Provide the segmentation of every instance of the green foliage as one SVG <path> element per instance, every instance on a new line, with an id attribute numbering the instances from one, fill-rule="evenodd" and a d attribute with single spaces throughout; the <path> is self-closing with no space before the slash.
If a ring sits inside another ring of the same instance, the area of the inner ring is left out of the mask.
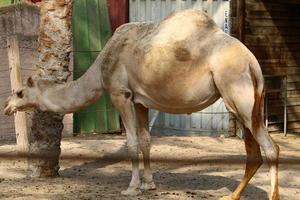
<path id="1" fill-rule="evenodd" d="M 22 0 L 0 0 L 0 7 L 2 7 L 17 3 L 18 3 Z"/>

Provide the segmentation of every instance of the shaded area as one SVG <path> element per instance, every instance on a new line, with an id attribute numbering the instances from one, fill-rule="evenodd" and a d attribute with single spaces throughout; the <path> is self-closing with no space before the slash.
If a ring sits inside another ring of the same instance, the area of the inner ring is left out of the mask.
<path id="1" fill-rule="evenodd" d="M 243 141 L 236 139 L 213 138 L 207 137 L 153 137 L 152 160 L 152 168 L 154 172 L 154 179 L 158 190 L 145 192 L 139 197 L 125 197 L 120 195 L 121 191 L 127 188 L 131 178 L 131 163 L 128 157 L 125 137 L 119 135 L 111 136 L 95 135 L 94 137 L 90 136 L 86 139 L 84 137 L 64 138 L 62 145 L 62 153 L 60 177 L 48 179 L 30 179 L 24 178 L 26 168 L 21 159 L 0 159 L 0 198 L 17 199 L 102 199 L 106 200 L 117 199 L 124 200 L 168 199 L 207 199 L 212 200 L 228 194 L 235 189 L 243 175 L 245 166 L 244 146 Z M 281 199 L 296 200 L 300 189 L 299 164 L 288 164 L 283 162 L 291 158 L 299 159 L 299 137 L 291 136 L 273 135 L 275 140 L 282 145 L 280 171 L 280 185 Z M 242 199 L 267 199 L 270 183 L 267 164 L 263 164 L 246 189 Z M 8 152 L 13 156 L 15 146 L 11 145 L 0 146 L 0 153 Z M 143 166 L 141 162 L 141 175 L 143 171 Z"/>

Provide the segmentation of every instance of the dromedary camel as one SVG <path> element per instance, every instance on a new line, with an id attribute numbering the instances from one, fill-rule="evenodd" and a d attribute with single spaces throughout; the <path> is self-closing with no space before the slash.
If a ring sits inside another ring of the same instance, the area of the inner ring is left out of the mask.
<path id="1" fill-rule="evenodd" d="M 232 194 L 221 199 L 238 200 L 250 180 L 262 163 L 260 147 L 264 150 L 270 167 L 271 187 L 270 199 L 279 200 L 278 181 L 278 162 L 279 148 L 272 140 L 265 127 L 263 121 L 264 81 L 259 64 L 254 56 L 242 43 L 226 34 L 203 12 L 194 10 L 186 10 L 174 13 L 159 23 L 130 23 L 119 27 L 88 71 L 80 79 L 64 84 L 58 84 L 36 78 L 29 78 L 26 87 L 17 91 L 8 99 L 5 109 L 6 114 L 37 108 L 43 111 L 50 111 L 68 113 L 76 111 L 93 103 L 102 95 L 104 90 L 110 93 L 111 99 L 114 105 L 120 113 L 126 129 L 128 149 L 132 160 L 132 178 L 128 189 L 121 193 L 125 195 L 136 195 L 140 193 L 140 184 L 138 157 L 138 145 L 140 146 L 144 159 L 144 173 L 141 189 L 155 189 L 150 166 L 150 135 L 148 131 L 148 109 L 152 108 L 165 112 L 181 114 L 199 111 L 214 103 L 218 99 L 222 97 L 228 110 L 233 113 L 243 125 L 247 157 L 245 174 L 240 184 Z"/>

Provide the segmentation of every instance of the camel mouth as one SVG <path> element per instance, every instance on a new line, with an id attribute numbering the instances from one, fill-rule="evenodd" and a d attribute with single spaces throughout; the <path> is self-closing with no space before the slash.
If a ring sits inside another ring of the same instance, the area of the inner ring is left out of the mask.
<path id="1" fill-rule="evenodd" d="M 11 107 L 12 106 L 6 105 L 4 109 L 4 114 L 8 116 L 10 116 L 14 114 L 14 112 L 15 114 L 17 110 L 16 109 Z"/>

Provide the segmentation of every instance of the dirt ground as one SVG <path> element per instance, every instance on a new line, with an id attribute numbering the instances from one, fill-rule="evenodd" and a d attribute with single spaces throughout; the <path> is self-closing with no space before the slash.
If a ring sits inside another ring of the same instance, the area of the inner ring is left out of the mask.
<path id="1" fill-rule="evenodd" d="M 16 156 L 14 144 L 0 144 L 0 153 L 7 156 L 0 159 L 0 199 L 26 199 L 30 200 L 53 199 L 99 199 L 108 200 L 119 199 L 123 200 L 132 199 L 136 200 L 157 199 L 171 200 L 176 199 L 215 199 L 228 194 L 236 187 L 243 175 L 245 163 L 245 153 L 243 141 L 239 139 L 233 138 L 187 137 L 153 137 L 152 155 L 152 164 L 157 190 L 153 191 L 148 191 L 137 197 L 125 197 L 120 195 L 121 190 L 125 190 L 129 183 L 131 175 L 131 165 L 127 158 L 125 137 L 117 135 L 96 135 L 87 137 L 80 136 L 73 138 L 64 138 L 62 144 L 62 153 L 60 177 L 47 179 L 32 179 L 26 178 L 26 165 L 24 161 Z M 286 137 L 276 133 L 273 137 L 281 147 L 280 163 L 280 187 L 281 199 L 292 200 L 300 200 L 300 136 L 292 135 Z M 267 164 L 264 164 L 258 171 L 245 192 L 242 199 L 267 200 L 270 186 Z"/>

